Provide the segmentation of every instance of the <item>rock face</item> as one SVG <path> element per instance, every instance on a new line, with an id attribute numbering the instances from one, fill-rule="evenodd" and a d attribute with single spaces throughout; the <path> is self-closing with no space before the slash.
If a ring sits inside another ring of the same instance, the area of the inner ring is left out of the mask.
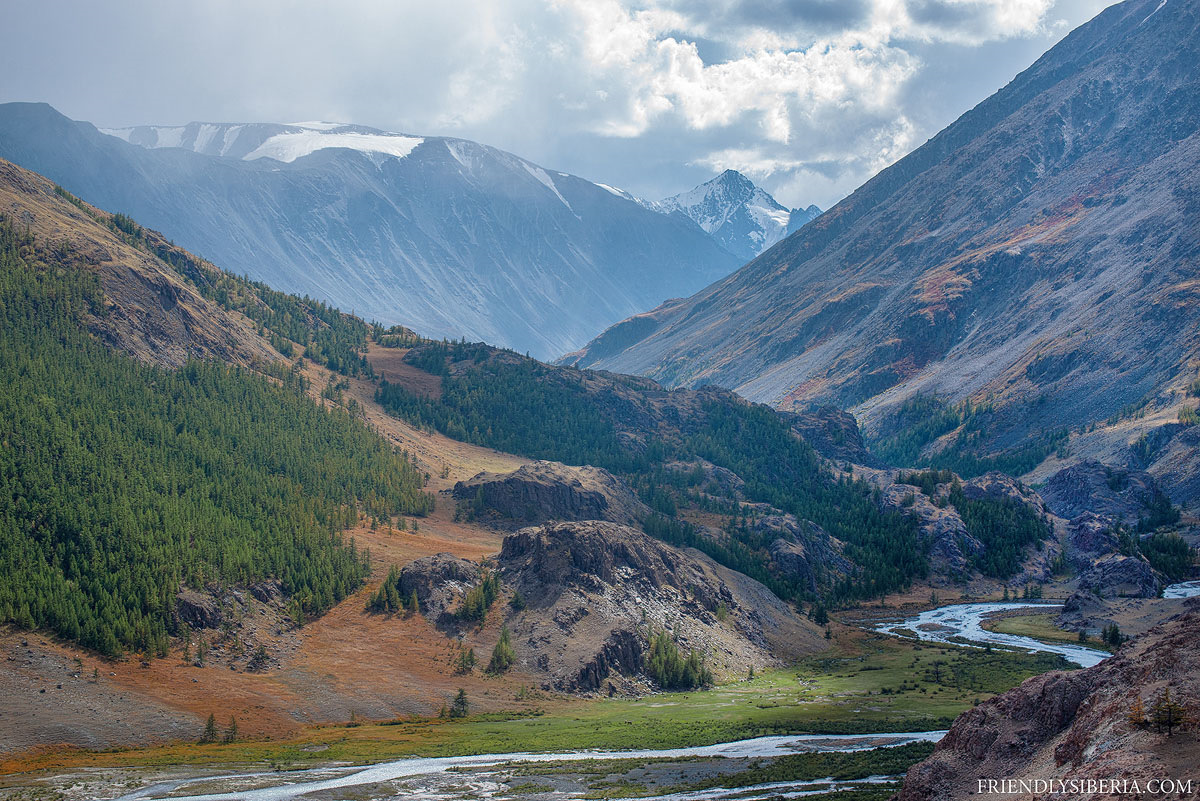
<path id="1" fill-rule="evenodd" d="M 1156 491 L 1155 480 L 1145 471 L 1117 469 L 1103 465 L 1096 461 L 1087 460 L 1062 470 L 1051 477 L 1041 493 L 1048 506 L 1060 517 L 1072 519 L 1088 513 L 1108 519 L 1112 523 L 1136 523 Z"/>
<path id="2" fill-rule="evenodd" d="M 414 590 L 417 595 L 421 613 L 435 624 L 444 625 L 447 617 L 453 612 L 459 599 L 464 592 L 478 584 L 481 576 L 481 568 L 479 564 L 444 553 L 418 559 L 401 569 L 399 588 L 402 597 L 407 598 Z"/>
<path id="3" fill-rule="evenodd" d="M 1153 726 L 1135 726 L 1128 718 L 1136 699 L 1140 699 L 1148 717 L 1154 703 L 1168 687 L 1173 700 L 1192 709 L 1200 699 L 1200 674 L 1194 668 L 1200 661 L 1200 603 L 1191 601 L 1183 614 L 1176 615 L 1121 648 L 1117 655 L 1089 669 L 1069 672 L 1052 672 L 1029 679 L 1019 686 L 960 715 L 930 758 L 910 768 L 896 801 L 940 801 L 969 798 L 1032 798 L 1091 799 L 1105 796 L 1090 792 L 1069 792 L 1059 795 L 998 794 L 979 789 L 979 780 L 995 779 L 1060 780 L 1124 779 L 1145 784 L 1149 779 L 1194 778 L 1197 737 L 1194 729 L 1168 737 Z"/>
<path id="4" fill-rule="evenodd" d="M 787 580 L 800 584 L 815 594 L 838 579 L 854 573 L 856 568 L 843 554 L 843 544 L 811 521 L 800 522 L 792 515 L 772 515 L 756 518 L 752 525 L 755 531 L 768 536 L 772 533 L 780 534 L 769 546 L 770 557 L 779 574 Z"/>
<path id="5" fill-rule="evenodd" d="M 482 340 L 547 359 L 577 348 L 605 326 L 671 298 L 690 294 L 743 263 L 690 220 L 651 211 L 633 199 L 586 180 L 546 169 L 504 151 L 462 139 L 397 135 L 360 126 L 245 124 L 150 126 L 102 132 L 87 123 L 71 121 L 45 104 L 0 104 L 0 155 L 46 176 L 81 197 L 111 211 L 121 210 L 237 274 L 245 273 L 279 290 L 310 296 L 385 324 L 400 323 L 433 338 Z"/>
<path id="6" fill-rule="evenodd" d="M 636 526 L 649 515 L 650 511 L 623 482 L 604 469 L 588 466 L 576 467 L 548 461 L 537 461 L 505 474 L 481 473 L 466 481 L 458 482 L 453 489 L 454 498 L 469 507 L 480 519 L 527 524 L 556 520 L 602 520 Z"/>
<path id="7" fill-rule="evenodd" d="M 180 621 L 196 629 L 214 629 L 219 627 L 223 618 L 220 608 L 215 598 L 211 594 L 198 592 L 187 588 L 182 588 L 178 593 L 176 599 L 176 615 Z"/>
<path id="8" fill-rule="evenodd" d="M 882 508 L 897 510 L 916 519 L 924 539 L 930 544 L 930 563 L 934 576 L 956 581 L 967 576 L 971 571 L 970 560 L 983 553 L 984 547 L 980 541 L 969 534 L 961 517 L 953 506 L 938 506 L 916 487 L 894 482 L 882 490 L 881 497 Z"/>
<path id="9" fill-rule="evenodd" d="M 1073 519 L 1067 525 L 1069 547 L 1068 552 L 1073 563 L 1078 569 L 1086 570 L 1100 557 L 1117 552 L 1120 545 L 1109 518 L 1088 512 Z"/>
<path id="10" fill-rule="evenodd" d="M 1099 560 L 1079 577 L 1078 589 L 1089 591 L 1103 597 L 1121 596 L 1147 598 L 1157 597 L 1163 585 L 1163 583 L 1145 558 L 1112 554 Z"/>
<path id="11" fill-rule="evenodd" d="M 873 467 L 879 466 L 877 460 L 866 448 L 856 420 L 851 414 L 831 406 L 822 406 L 813 410 L 791 413 L 784 415 L 795 431 L 819 453 L 829 459 Z"/>
<path id="12" fill-rule="evenodd" d="M 1131 0 L 1113 5 L 1076 30 L 1003 88 L 809 224 L 728 277 L 695 294 L 617 324 L 570 358 L 573 364 L 647 375 L 671 385 L 717 384 L 782 409 L 824 402 L 855 410 L 868 434 L 905 401 L 919 394 L 954 402 L 990 394 L 994 405 L 979 451 L 1015 447 L 1048 431 L 1106 420 L 1125 408 L 1195 375 L 1194 358 L 1200 343 L 1200 297 L 1193 270 L 1200 248 L 1196 198 L 1200 196 L 1200 72 L 1200 24 L 1193 1 Z"/>
<path id="13" fill-rule="evenodd" d="M 743 675 L 750 666 L 763 667 L 826 647 L 818 628 L 800 617 L 759 583 L 722 567 L 697 551 L 676 549 L 632 528 L 608 522 L 587 521 L 556 524 L 524 529 L 505 538 L 498 564 L 504 587 L 519 592 L 526 605 L 521 611 L 506 611 L 520 667 L 546 675 L 546 687 L 568 691 L 635 692 L 650 688 L 640 673 L 650 633 L 670 628 L 684 651 L 695 648 L 718 675 Z"/>

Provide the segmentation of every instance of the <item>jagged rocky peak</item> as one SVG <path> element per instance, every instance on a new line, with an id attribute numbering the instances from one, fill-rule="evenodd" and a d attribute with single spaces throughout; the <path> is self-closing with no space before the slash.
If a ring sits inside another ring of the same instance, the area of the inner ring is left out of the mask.
<path id="1" fill-rule="evenodd" d="M 789 210 L 744 175 L 734 169 L 728 169 L 716 177 L 688 191 L 657 201 L 645 203 L 648 207 L 666 214 L 678 213 L 687 217 L 732 253 L 746 260 L 752 259 L 807 222 L 820 214 L 820 209 L 812 205 L 805 209 Z"/>

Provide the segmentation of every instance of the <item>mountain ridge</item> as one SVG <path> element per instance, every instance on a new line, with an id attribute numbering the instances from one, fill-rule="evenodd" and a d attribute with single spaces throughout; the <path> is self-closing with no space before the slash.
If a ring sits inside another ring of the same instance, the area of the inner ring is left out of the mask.
<path id="1" fill-rule="evenodd" d="M 487 145 L 451 138 L 392 135 L 355 125 L 323 130 L 275 125 L 200 124 L 172 127 L 169 144 L 200 144 L 223 155 L 207 155 L 182 147 L 145 148 L 68 119 L 44 104 L 0 105 L 0 155 L 41 173 L 99 206 L 123 211 L 231 270 L 388 324 L 403 323 L 430 337 L 483 339 L 548 358 L 575 348 L 603 326 L 671 297 L 688 293 L 735 268 L 739 260 L 689 222 L 651 212 L 613 189 L 543 167 Z M 357 148 L 319 146 L 325 136 L 352 137 Z M 149 139 L 149 127 L 128 129 L 129 139 Z M 245 159 L 262 148 L 278 157 Z"/>
<path id="2" fill-rule="evenodd" d="M 1194 290 L 1187 268 L 1200 250 L 1194 224 L 1195 171 L 1182 167 L 1200 162 L 1197 81 L 1186 66 L 1197 58 L 1197 3 L 1132 0 L 1109 8 L 1068 36 L 1005 87 L 795 234 L 734 273 L 687 299 L 671 301 L 609 329 L 565 363 L 648 375 L 672 386 L 717 383 L 784 410 L 829 402 L 855 411 L 871 438 L 890 432 L 906 401 L 934 397 L 947 406 L 968 401 L 987 409 L 988 428 L 970 444 L 980 456 L 1030 444 L 1044 431 L 1085 428 L 1160 394 L 1164 415 L 1184 404 L 1200 342 Z"/>

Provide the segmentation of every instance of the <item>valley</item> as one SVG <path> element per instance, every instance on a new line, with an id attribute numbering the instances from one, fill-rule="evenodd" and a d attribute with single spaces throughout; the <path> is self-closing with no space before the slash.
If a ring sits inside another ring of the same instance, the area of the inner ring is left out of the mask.
<path id="1" fill-rule="evenodd" d="M 1197 312 L 1200 0 L 1124 0 L 1073 31 L 1014 79 L 906 156 L 903 134 L 875 176 L 828 210 L 782 204 L 753 182 L 762 178 L 794 198 L 834 178 L 822 152 L 770 161 L 738 146 L 684 165 L 644 164 L 646 174 L 719 175 L 657 202 L 472 141 L 341 123 L 199 123 L 96 128 L 38 102 L 0 105 L 0 801 L 636 799 L 699 801 L 999 799 L 985 779 L 1195 778 L 1200 703 L 1200 316 Z M 668 94 L 631 100 L 646 125 L 704 102 Z M 629 17 L 669 50 L 686 15 Z M 762 118 L 774 147 L 787 143 L 785 102 Z M 712 59 L 717 43 L 683 43 L 683 58 Z M 887 34 L 893 43 L 941 36 L 913 26 Z M 688 131 L 719 139 L 712 120 L 686 119 Z M 1051 35 L 1039 22 L 1000 39 Z M 430 94 L 466 92 L 463 74 Z M 607 114 L 628 99 L 593 93 Z M 609 126 L 610 146 L 641 134 Z M 823 58 L 819 41 L 790 55 Z M 555 99 L 565 119 L 586 107 Z"/>

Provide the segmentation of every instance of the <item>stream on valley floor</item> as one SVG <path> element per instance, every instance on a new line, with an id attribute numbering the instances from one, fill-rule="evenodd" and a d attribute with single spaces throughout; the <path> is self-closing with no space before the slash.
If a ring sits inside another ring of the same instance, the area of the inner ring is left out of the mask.
<path id="1" fill-rule="evenodd" d="M 287 801 L 300 797 L 317 800 L 413 798 L 433 801 L 469 798 L 506 797 L 506 785 L 512 785 L 513 763 L 545 763 L 586 760 L 603 761 L 621 759 L 664 760 L 745 760 L 776 757 L 803 752 L 849 752 L 939 740 L 946 731 L 842 735 L 791 735 L 764 737 L 705 746 L 660 750 L 602 751 L 590 750 L 560 753 L 511 753 L 450 757 L 401 759 L 368 766 L 322 768 L 281 773 L 272 771 L 229 775 L 178 775 L 121 797 L 118 801 L 148 801 L 167 798 L 177 801 Z M 854 781 L 824 780 L 782 782 L 730 789 L 713 788 L 658 796 L 669 801 L 712 801 L 768 797 L 798 798 L 836 789 L 895 781 L 896 777 L 874 776 Z M 550 784 L 538 785 L 536 790 L 523 790 L 524 797 L 559 798 L 577 796 L 579 792 L 566 792 Z M 545 782 L 548 777 L 536 776 L 537 782 Z"/>
<path id="2" fill-rule="evenodd" d="M 1167 586 L 1163 591 L 1162 598 L 1178 599 L 1196 597 L 1200 597 L 1200 580 L 1177 583 Z"/>
<path id="3" fill-rule="evenodd" d="M 798 752 L 850 752 L 917 742 L 937 742 L 946 733 L 942 731 L 850 735 L 797 735 L 765 737 L 706 746 L 661 750 L 603 751 L 592 750 L 558 753 L 508 753 L 436 758 L 408 758 L 367 766 L 337 766 L 285 772 L 273 771 L 224 774 L 181 768 L 161 772 L 156 782 L 121 797 L 116 801 L 242 801 L 289 801 L 301 798 L 310 801 L 409 799 L 436 801 L 521 797 L 536 801 L 580 797 L 588 788 L 569 772 L 529 775 L 519 764 L 628 759 L 653 760 L 691 760 L 693 774 L 712 773 L 712 761 L 770 758 Z M 1013 609 L 1054 610 L 1062 605 L 1042 602 L 986 602 L 943 606 L 902 619 L 875 624 L 877 632 L 901 636 L 914 633 L 920 640 L 950 644 L 989 643 L 999 646 L 1058 654 L 1084 668 L 1107 658 L 1107 652 L 1068 643 L 1052 643 L 986 630 L 981 623 L 990 616 Z M 649 801 L 745 801 L 763 798 L 801 798 L 837 790 L 894 782 L 899 777 L 875 776 L 853 781 L 825 780 L 781 782 L 736 788 L 716 788 L 663 794 Z M 1163 597 L 1180 598 L 1200 595 L 1200 580 L 1168 586 Z"/>
<path id="4" fill-rule="evenodd" d="M 982 627 L 986 619 L 999 613 L 1014 609 L 1049 610 L 1061 609 L 1061 604 L 1029 602 L 985 602 L 948 605 L 926 611 L 902 620 L 881 623 L 875 626 L 875 631 L 901 636 L 909 632 L 926 641 L 960 645 L 970 643 L 990 644 L 1033 652 L 1037 651 L 1057 654 L 1082 667 L 1094 666 L 1110 655 L 1106 652 L 1080 645 L 1046 642 L 1027 637 L 990 631 Z"/>

